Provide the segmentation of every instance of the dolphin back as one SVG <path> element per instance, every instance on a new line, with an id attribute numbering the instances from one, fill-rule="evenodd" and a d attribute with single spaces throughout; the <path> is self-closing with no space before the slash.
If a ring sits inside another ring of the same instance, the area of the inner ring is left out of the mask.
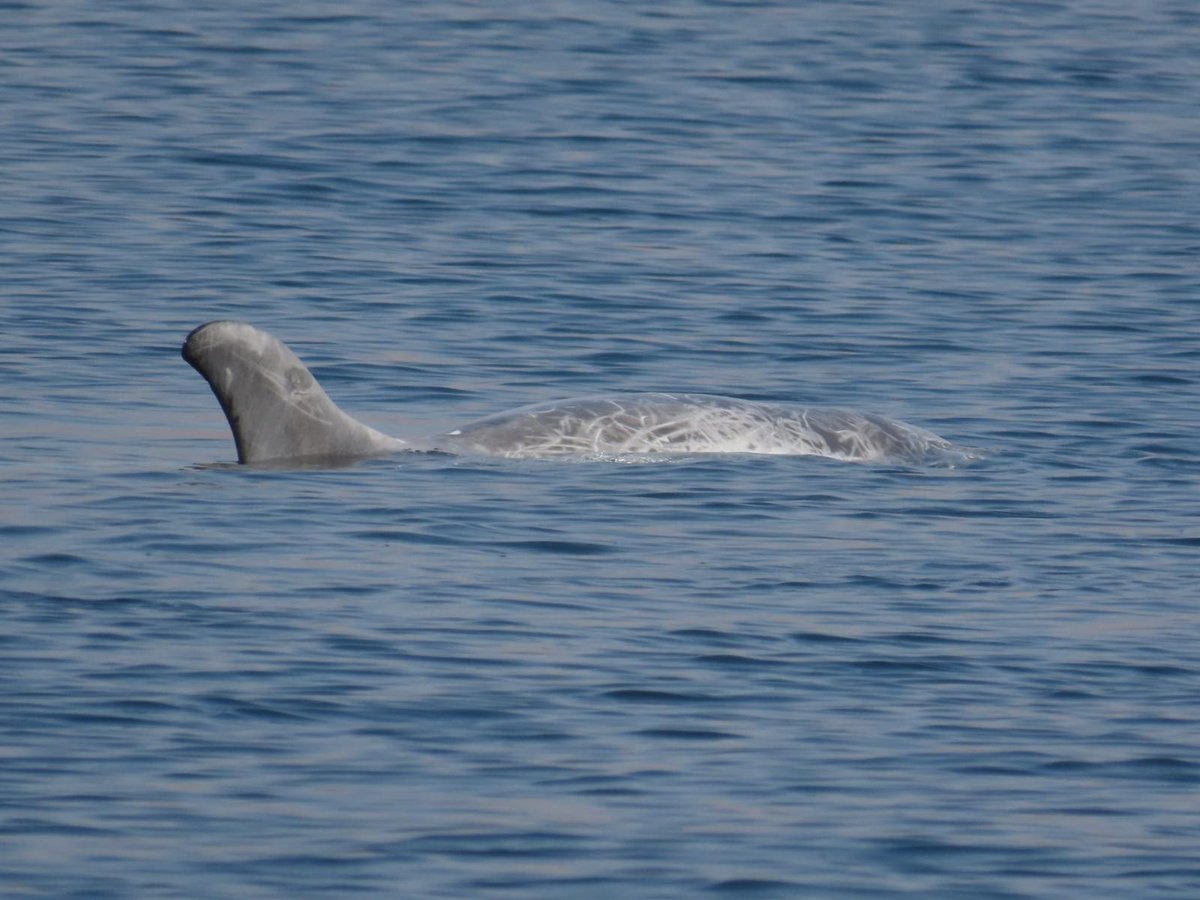
<path id="1" fill-rule="evenodd" d="M 483 419 L 434 438 L 435 445 L 450 452 L 496 455 L 512 458 L 541 458 L 574 456 L 615 458 L 638 454 L 683 455 L 715 453 L 809 455 L 856 462 L 925 463 L 954 448 L 948 441 L 925 429 L 883 416 L 842 409 L 783 405 L 701 394 L 636 393 L 577 398 L 526 407 Z"/>

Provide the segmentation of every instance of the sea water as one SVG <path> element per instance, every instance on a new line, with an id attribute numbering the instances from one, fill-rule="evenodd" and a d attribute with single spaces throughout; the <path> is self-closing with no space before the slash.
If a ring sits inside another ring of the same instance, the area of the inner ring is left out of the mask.
<path id="1" fill-rule="evenodd" d="M 1200 895 L 1200 452 L 1200 114 L 1200 15 L 1191 2 L 650 3 L 132 2 L 0 4 L 0 895 L 7 897 L 1192 897 Z M 189 329 L 215 317 L 247 320 L 291 344 L 342 408 L 391 435 L 426 435 L 523 404 L 612 391 L 684 391 L 857 409 L 901 418 L 990 455 L 963 467 L 861 465 L 814 458 L 704 457 L 646 463 L 489 460 L 414 453 L 330 470 L 241 468 L 215 398 L 177 354 Z"/>

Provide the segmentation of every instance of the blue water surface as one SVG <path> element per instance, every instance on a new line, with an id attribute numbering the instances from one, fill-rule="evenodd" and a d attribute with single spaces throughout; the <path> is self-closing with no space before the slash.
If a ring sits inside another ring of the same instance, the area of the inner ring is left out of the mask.
<path id="1" fill-rule="evenodd" d="M 527 4 L 344 2 L 15 2 L 0 3 L 0 889 L 3 897 L 651 897 L 1192 898 L 1200 895 L 1200 301 L 1200 10 L 1189 0 L 1026 2 L 546 2 Z M 215 317 L 247 320 L 290 343 L 342 407 L 391 435 L 427 434 L 524 403 L 616 390 L 690 391 L 861 409 L 906 419 L 990 455 L 967 466 L 926 468 L 740 456 L 643 463 L 484 460 L 412 454 L 330 469 L 241 468 L 215 398 L 177 354 L 188 330 Z"/>

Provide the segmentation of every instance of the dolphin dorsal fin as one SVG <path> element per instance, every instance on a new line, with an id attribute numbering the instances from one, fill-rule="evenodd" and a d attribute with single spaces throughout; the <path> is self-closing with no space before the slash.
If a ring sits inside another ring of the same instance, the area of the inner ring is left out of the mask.
<path id="1" fill-rule="evenodd" d="M 335 405 L 298 357 L 278 339 L 248 324 L 234 321 L 212 321 L 193 330 L 182 346 L 182 357 L 205 378 L 219 401 L 234 437 L 240 463 L 328 458 L 349 458 L 385 455 L 405 448 L 405 442 L 383 434 L 348 416 Z"/>

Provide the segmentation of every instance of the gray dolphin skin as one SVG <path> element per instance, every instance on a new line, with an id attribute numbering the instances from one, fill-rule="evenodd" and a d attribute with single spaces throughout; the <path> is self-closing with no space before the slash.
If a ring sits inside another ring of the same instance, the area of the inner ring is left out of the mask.
<path id="1" fill-rule="evenodd" d="M 848 410 L 771 404 L 702 394 L 628 393 L 582 397 L 529 406 L 492 416 L 432 437 L 404 440 L 388 436 L 346 415 L 330 399 L 298 357 L 279 340 L 249 324 L 216 320 L 192 330 L 182 348 L 183 358 L 207 380 L 228 420 L 241 463 L 331 462 L 392 454 L 403 451 L 430 451 L 518 458 L 610 458 L 728 453 L 820 456 L 848 461 L 921 462 L 953 446 L 932 432 L 886 417 Z"/>
<path id="2" fill-rule="evenodd" d="M 240 463 L 312 459 L 367 457 L 392 453 L 407 448 L 405 442 L 389 437 L 349 417 L 334 404 L 296 355 L 275 337 L 241 322 L 217 321 L 200 326 L 189 334 L 182 348 L 182 357 L 206 379 L 221 405 L 234 437 Z"/>

